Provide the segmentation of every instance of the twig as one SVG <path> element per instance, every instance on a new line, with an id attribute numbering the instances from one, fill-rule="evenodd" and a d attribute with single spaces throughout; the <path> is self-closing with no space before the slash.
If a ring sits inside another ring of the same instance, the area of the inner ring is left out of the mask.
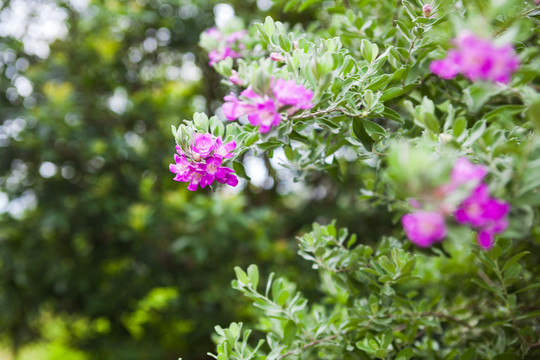
<path id="1" fill-rule="evenodd" d="M 514 313 L 510 304 L 509 297 L 509 295 L 506 288 L 502 274 L 502 273 L 497 262 L 495 261 L 495 271 L 498 278 L 501 283 L 505 301 L 510 315 L 513 327 L 521 341 L 526 344 L 528 345 L 528 341 L 522 336 L 517 325 L 517 324 Z"/>
<path id="2" fill-rule="evenodd" d="M 481 270 L 480 271 L 479 269 L 478 274 L 485 282 L 491 286 L 496 288 L 497 287 L 495 283 Z"/>
<path id="3" fill-rule="evenodd" d="M 303 346 L 301 350 L 299 351 L 301 352 L 305 350 L 310 347 L 314 346 L 323 342 L 329 341 L 334 339 L 338 337 L 340 334 L 334 334 L 336 335 L 329 336 L 325 338 L 315 340 Z M 298 353 L 298 350 L 292 350 L 282 355 L 277 360 L 281 360 L 291 355 Z"/>
<path id="4" fill-rule="evenodd" d="M 340 107 L 335 107 L 337 108 L 332 108 L 321 110 L 311 113 L 304 114 L 290 117 L 293 119 L 304 119 L 326 114 L 334 112 L 340 112 L 345 115 L 352 117 L 365 117 L 365 115 L 361 113 L 359 114 L 353 114 L 348 112 L 347 109 Z"/>
<path id="5" fill-rule="evenodd" d="M 497 37 L 503 33 L 518 19 L 522 17 L 526 16 L 531 13 L 535 11 L 540 10 L 540 6 L 537 6 L 537 7 L 530 9 L 527 11 L 517 16 L 508 24 L 502 28 L 497 31 L 493 36 L 494 38 Z"/>

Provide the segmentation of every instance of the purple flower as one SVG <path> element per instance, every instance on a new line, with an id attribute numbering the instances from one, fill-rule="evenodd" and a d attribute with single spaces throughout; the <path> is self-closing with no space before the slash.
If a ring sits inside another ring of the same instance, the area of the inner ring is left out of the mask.
<path id="1" fill-rule="evenodd" d="M 483 230 L 478 233 L 478 241 L 480 246 L 485 249 L 488 249 L 492 247 L 494 243 L 494 234 L 488 231 Z"/>
<path id="2" fill-rule="evenodd" d="M 434 73 L 440 77 L 444 79 L 451 79 L 455 77 L 461 70 L 460 66 L 457 59 L 460 55 L 454 50 L 449 50 L 445 59 L 432 61 L 430 65 L 430 71 Z"/>
<path id="3" fill-rule="evenodd" d="M 272 86 L 274 96 L 277 101 L 278 107 L 285 105 L 292 106 L 295 110 L 302 109 L 310 109 L 314 106 L 312 102 L 313 92 L 301 85 L 297 84 L 292 80 L 277 79 Z"/>
<path id="4" fill-rule="evenodd" d="M 213 50 L 211 50 L 208 55 L 209 57 L 209 66 L 212 66 L 220 61 L 224 59 L 223 54 L 219 51 L 215 49 Z"/>
<path id="5" fill-rule="evenodd" d="M 467 31 L 463 31 L 453 42 L 456 48 L 449 51 L 445 59 L 433 61 L 430 65 L 430 70 L 434 73 L 443 78 L 448 79 L 455 77 L 458 73 L 461 73 L 471 80 L 474 81 L 480 80 L 496 82 L 507 83 L 511 80 L 511 74 L 518 69 L 520 62 L 511 45 L 507 45 L 500 47 L 495 46 L 490 40 L 482 39 Z"/>
<path id="6" fill-rule="evenodd" d="M 456 211 L 455 215 L 457 222 L 464 224 L 469 224 L 473 226 L 492 229 L 497 232 L 504 231 L 507 225 L 506 216 L 510 209 L 509 205 L 501 200 L 489 197 L 489 187 L 485 184 L 480 184 L 471 194 L 468 198 L 463 201 Z"/>
<path id="7" fill-rule="evenodd" d="M 487 174 L 487 167 L 480 165 L 476 165 L 470 162 L 466 157 L 463 157 L 458 159 L 455 163 L 451 172 L 451 187 L 455 188 L 459 186 L 472 183 L 476 184 L 480 183 Z"/>
<path id="8" fill-rule="evenodd" d="M 224 98 L 225 102 L 222 107 L 225 117 L 230 120 L 234 120 L 243 115 L 248 114 L 248 119 L 253 126 L 259 126 L 260 133 L 266 133 L 274 126 L 280 125 L 281 119 L 279 112 L 288 107 L 287 114 L 291 115 L 299 109 L 309 109 L 313 107 L 313 103 L 311 101 L 313 97 L 313 92 L 300 85 L 296 84 L 293 80 L 286 81 L 282 79 L 275 80 L 277 81 L 272 80 L 272 94 L 263 96 L 258 94 L 250 87 L 246 88 L 240 95 L 240 99 L 232 92 Z"/>
<path id="9" fill-rule="evenodd" d="M 463 201 L 455 212 L 455 217 L 458 222 L 464 224 L 468 224 L 479 229 L 479 242 L 482 247 L 489 248 L 493 245 L 494 241 L 493 235 L 504 232 L 508 226 L 508 222 L 507 215 L 510 210 L 510 205 L 503 201 L 489 196 L 489 190 L 487 184 L 480 184 L 471 194 L 468 198 Z"/>
<path id="10" fill-rule="evenodd" d="M 227 184 L 234 187 L 238 184 L 238 179 L 235 174 L 234 176 L 234 172 L 232 169 L 225 167 L 221 167 L 217 170 L 215 179 L 220 183 L 225 184 Z"/>
<path id="11" fill-rule="evenodd" d="M 207 158 L 214 149 L 215 143 L 211 134 L 209 133 L 204 134 L 200 133 L 197 133 L 194 138 L 194 142 L 191 146 L 191 150 L 195 153 L 199 155 L 199 159 L 196 158 L 197 161 L 200 161 L 200 158 Z"/>
<path id="12" fill-rule="evenodd" d="M 175 174 L 174 180 L 184 182 L 189 182 L 188 190 L 192 191 L 196 191 L 200 185 L 203 188 L 211 185 L 216 180 L 221 183 L 236 186 L 238 182 L 233 170 L 222 166 L 223 159 L 234 157 L 233 151 L 236 146 L 236 141 L 231 141 L 224 144 L 221 135 L 215 139 L 210 133 L 197 133 L 188 148 L 185 152 L 179 145 L 175 145 L 178 153 L 174 155 L 175 163 L 169 165 L 170 171 Z"/>
<path id="13" fill-rule="evenodd" d="M 225 144 L 223 144 L 221 135 L 220 137 L 219 135 L 215 142 L 214 153 L 214 157 L 222 159 L 225 158 L 231 158 L 234 156 L 232 152 L 236 147 L 236 143 L 235 141 L 231 141 Z"/>
<path id="14" fill-rule="evenodd" d="M 176 145 L 175 148 L 178 154 L 181 155 L 185 155 L 184 151 L 182 149 L 179 145 Z"/>
<path id="15" fill-rule="evenodd" d="M 258 103 L 256 108 L 253 112 L 248 115 L 248 119 L 252 125 L 256 126 L 259 125 L 259 129 L 261 133 L 265 133 L 270 131 L 271 127 L 279 125 L 281 118 L 280 114 L 276 111 L 276 107 L 274 101 L 270 99 L 268 99 L 261 103 Z"/>
<path id="16" fill-rule="evenodd" d="M 232 74 L 229 78 L 229 81 L 235 85 L 241 86 L 242 84 L 243 86 L 243 81 L 236 70 L 232 70 L 231 73 Z"/>
<path id="17" fill-rule="evenodd" d="M 429 247 L 435 242 L 441 241 L 446 235 L 447 231 L 444 217 L 441 213 L 424 211 L 418 211 L 411 214 L 407 214 L 402 217 L 402 224 L 409 239 L 418 246 L 423 247 Z"/>
<path id="18" fill-rule="evenodd" d="M 241 30 L 232 33 L 227 37 L 226 41 L 228 44 L 232 44 L 240 40 L 245 36 L 247 35 L 247 30 Z"/>
<path id="19" fill-rule="evenodd" d="M 189 181 L 192 166 L 190 162 L 189 162 L 184 155 L 180 155 L 174 154 L 175 164 L 169 164 L 169 168 L 171 172 L 177 174 L 174 178 L 175 181 L 179 181 L 184 182 Z"/>
<path id="20" fill-rule="evenodd" d="M 198 185 L 201 184 L 201 187 L 204 187 L 201 183 L 203 179 L 205 172 L 205 165 L 203 164 L 196 164 L 198 165 L 192 167 L 191 170 L 188 181 L 189 181 L 189 185 L 188 185 L 187 189 L 191 191 L 195 191 L 198 189 Z"/>
<path id="21" fill-rule="evenodd" d="M 424 17 L 429 17 L 431 14 L 433 9 L 431 4 L 424 4 L 422 9 Z"/>
<path id="22" fill-rule="evenodd" d="M 241 54 L 232 49 L 230 46 L 225 46 L 222 50 L 214 49 L 210 51 L 208 55 L 209 57 L 209 65 L 212 66 L 228 57 L 230 57 L 234 59 L 236 58 L 240 58 Z"/>
<path id="23" fill-rule="evenodd" d="M 215 178 L 216 174 L 222 163 L 222 159 L 214 157 L 210 157 L 206 159 L 205 170 L 205 172 L 201 180 L 201 187 L 203 188 L 207 185 L 211 185 L 213 182 Z"/>
<path id="24" fill-rule="evenodd" d="M 255 110 L 256 107 L 254 105 L 238 99 L 235 94 L 231 92 L 230 94 L 224 97 L 225 102 L 222 106 L 223 113 L 225 117 L 229 120 L 235 120 L 239 117 L 243 115 L 247 114 Z"/>
<path id="25" fill-rule="evenodd" d="M 215 27 L 212 27 L 205 30 L 204 33 L 205 34 L 219 41 L 220 40 L 223 38 L 223 34 Z"/>

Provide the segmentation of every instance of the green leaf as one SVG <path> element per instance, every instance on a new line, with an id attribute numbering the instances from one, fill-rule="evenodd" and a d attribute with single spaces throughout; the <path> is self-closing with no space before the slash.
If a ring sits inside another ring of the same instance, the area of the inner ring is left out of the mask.
<path id="1" fill-rule="evenodd" d="M 259 131 L 253 131 L 253 132 L 245 137 L 243 141 L 244 145 L 248 147 L 252 145 L 259 140 L 260 136 L 260 135 Z"/>
<path id="2" fill-rule="evenodd" d="M 386 86 L 390 80 L 391 79 L 391 75 L 387 74 L 383 74 L 383 75 L 373 78 L 373 80 L 367 87 L 367 89 L 373 90 L 377 90 Z"/>
<path id="3" fill-rule="evenodd" d="M 388 107 L 385 107 L 384 112 L 383 110 L 382 115 L 386 118 L 390 119 L 403 124 L 404 122 L 404 120 L 402 119 L 400 114 Z"/>
<path id="4" fill-rule="evenodd" d="M 502 295 L 501 290 L 490 285 L 478 279 L 474 278 L 470 280 L 472 281 L 471 282 L 481 287 L 486 290 L 494 293 L 500 297 L 502 297 Z"/>
<path id="5" fill-rule="evenodd" d="M 258 268 L 256 265 L 252 264 L 247 268 L 247 274 L 251 283 L 253 288 L 256 289 L 259 281 L 259 273 Z"/>
<path id="6" fill-rule="evenodd" d="M 397 23 L 398 29 L 409 42 L 411 41 L 411 36 L 410 32 L 408 28 L 403 21 L 397 20 L 395 20 L 396 25 Z"/>
<path id="7" fill-rule="evenodd" d="M 364 127 L 362 119 L 358 118 L 354 118 L 351 124 L 351 132 L 353 136 L 359 140 L 365 148 L 366 150 L 371 151 L 374 143 L 374 140 L 369 136 Z"/>
<path id="8" fill-rule="evenodd" d="M 414 355 L 414 351 L 410 348 L 409 347 L 402 349 L 396 356 L 395 360 L 408 360 Z"/>
<path id="9" fill-rule="evenodd" d="M 372 293 L 369 297 L 369 305 L 371 312 L 373 315 L 377 314 L 379 307 L 378 302 L 378 298 L 373 294 Z"/>
<path id="10" fill-rule="evenodd" d="M 515 264 L 523 257 L 531 253 L 529 251 L 525 251 L 518 254 L 517 254 L 507 261 L 505 265 L 503 266 L 502 271 L 504 271 L 511 266 Z"/>
<path id="11" fill-rule="evenodd" d="M 242 283 L 244 284 L 248 284 L 249 282 L 247 274 L 239 267 L 235 265 L 234 270 L 235 272 L 238 280 Z"/>
<path id="12" fill-rule="evenodd" d="M 463 132 L 467 127 L 467 121 L 465 118 L 461 117 L 457 119 L 456 119 L 453 125 L 452 135 L 456 138 L 458 138 Z"/>
<path id="13" fill-rule="evenodd" d="M 259 23 L 255 23 L 254 25 L 263 41 L 264 41 L 269 44 L 271 44 L 270 38 L 268 36 L 266 32 L 266 30 L 263 24 Z"/>
<path id="14" fill-rule="evenodd" d="M 278 305 L 282 306 L 286 303 L 288 299 L 290 294 L 289 293 L 287 290 L 282 290 L 279 294 L 276 300 L 276 301 L 278 304 Z"/>
<path id="15" fill-rule="evenodd" d="M 540 310 L 536 310 L 538 311 L 533 311 L 517 317 L 516 320 L 520 320 L 529 318 L 536 317 L 540 316 Z"/>
<path id="16" fill-rule="evenodd" d="M 387 354 L 387 351 L 384 349 L 379 349 L 375 351 L 375 357 L 379 359 L 385 359 Z"/>
<path id="17" fill-rule="evenodd" d="M 380 257 L 378 261 L 381 266 L 391 275 L 395 275 L 396 271 L 396 267 L 395 266 L 389 259 L 386 255 L 384 255 Z"/>
<path id="18" fill-rule="evenodd" d="M 292 45 L 290 40 L 287 36 L 283 34 L 279 34 L 278 41 L 279 39 L 279 44 L 282 49 L 287 52 L 290 52 L 292 49 Z"/>
<path id="19" fill-rule="evenodd" d="M 385 129 L 381 126 L 375 122 L 364 119 L 361 119 L 365 129 L 369 136 L 373 138 L 374 140 L 378 140 L 382 137 L 386 137 L 387 134 Z"/>
<path id="20" fill-rule="evenodd" d="M 509 118 L 514 115 L 522 112 L 526 109 L 526 105 L 504 105 L 500 106 L 486 114 L 482 117 L 487 121 L 490 121 L 500 117 L 503 118 Z"/>
<path id="21" fill-rule="evenodd" d="M 237 175 L 247 180 L 250 180 L 250 178 L 247 174 L 244 167 L 243 163 L 237 161 L 233 161 L 233 168 Z"/>
<path id="22" fill-rule="evenodd" d="M 522 269 L 521 265 L 517 264 L 512 264 L 511 266 L 507 267 L 503 274 L 505 279 L 518 277 Z"/>
<path id="23" fill-rule="evenodd" d="M 322 0 L 305 0 L 307 1 L 303 1 L 302 5 L 300 6 L 298 10 L 301 11 L 305 10 L 306 9 L 312 5 L 313 5 L 321 1 Z"/>
<path id="24" fill-rule="evenodd" d="M 483 134 L 486 128 L 486 121 L 484 120 L 480 120 L 482 121 L 477 121 L 472 128 L 470 134 L 467 139 L 463 144 L 464 147 L 467 147 L 473 145 Z"/>
<path id="25" fill-rule="evenodd" d="M 476 360 L 476 348 L 470 348 L 467 350 L 461 355 L 460 360 Z"/>
<path id="26" fill-rule="evenodd" d="M 373 57 L 373 49 L 372 44 L 369 40 L 365 39 L 361 39 L 361 44 L 360 51 L 365 60 L 369 63 L 372 63 Z"/>
<path id="27" fill-rule="evenodd" d="M 290 0 L 285 6 L 283 10 L 286 12 L 288 12 L 293 9 L 300 0 Z"/>
<path id="28" fill-rule="evenodd" d="M 540 288 L 540 281 L 539 283 L 535 283 L 528 286 L 524 288 L 518 290 L 513 293 L 515 294 L 519 294 L 517 293 L 525 292 L 530 290 L 534 290 L 535 289 Z"/>
<path id="29" fill-rule="evenodd" d="M 285 325 L 283 329 L 283 342 L 288 346 L 289 346 L 294 342 L 297 331 L 297 327 L 295 323 L 293 321 L 289 320 L 288 320 Z"/>
<path id="30" fill-rule="evenodd" d="M 416 87 L 417 86 L 416 82 L 411 84 L 406 85 L 403 87 L 395 87 L 389 88 L 384 90 L 380 100 L 382 102 L 395 98 L 404 94 L 410 91 Z"/>
<path id="31" fill-rule="evenodd" d="M 501 354 L 494 357 L 493 360 L 518 360 L 523 359 L 517 355 L 517 354 L 509 352 L 507 352 L 502 354 Z"/>
<path id="32" fill-rule="evenodd" d="M 392 343 L 393 337 L 393 331 L 392 329 L 388 329 L 382 334 L 381 348 L 385 349 Z"/>
<path id="33" fill-rule="evenodd" d="M 427 128 L 435 134 L 439 134 L 440 132 L 440 124 L 439 122 L 432 113 L 425 113 L 424 116 L 424 121 Z"/>
<path id="34" fill-rule="evenodd" d="M 265 19 L 264 27 L 269 38 L 272 39 L 273 35 L 275 31 L 275 24 L 273 19 L 269 16 L 268 15 Z"/>

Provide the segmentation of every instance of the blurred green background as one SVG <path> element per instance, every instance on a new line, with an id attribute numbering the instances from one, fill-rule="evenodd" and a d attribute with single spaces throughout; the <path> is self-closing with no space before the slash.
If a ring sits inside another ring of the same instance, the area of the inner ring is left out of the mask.
<path id="1" fill-rule="evenodd" d="M 307 264 L 296 257 L 295 236 L 309 228 L 312 221 L 327 222 L 335 217 L 367 241 L 385 233 L 386 221 L 377 216 L 380 209 L 357 201 L 359 168 L 342 169 L 338 188 L 333 177 L 321 174 L 304 177 L 302 182 L 293 183 L 293 174 L 272 166 L 266 158 L 247 155 L 244 160 L 254 182 L 240 184 L 236 190 L 188 192 L 184 183 L 174 182 L 168 168 L 175 148 L 169 127 L 191 117 L 194 111 L 216 112 L 226 91 L 215 72 L 207 66 L 207 55 L 197 45 L 200 32 L 233 14 L 252 21 L 261 20 L 268 15 L 293 23 L 311 21 L 311 13 L 281 14 L 270 0 L 220 2 L 211 0 L 61 1 L 14 0 L 0 2 L 0 325 L 0 359 L 201 359 L 214 349 L 210 338 L 214 325 L 227 326 L 230 321 L 251 319 L 244 302 L 230 288 L 234 265 L 258 264 L 265 273 L 275 270 L 299 281 L 316 296 L 315 279 L 304 275 Z"/>

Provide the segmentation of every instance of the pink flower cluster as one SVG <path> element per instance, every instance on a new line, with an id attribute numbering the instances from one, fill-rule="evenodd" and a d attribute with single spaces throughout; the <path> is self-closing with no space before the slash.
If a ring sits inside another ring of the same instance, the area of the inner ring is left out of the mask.
<path id="1" fill-rule="evenodd" d="M 467 158 L 461 158 L 455 163 L 451 173 L 450 183 L 444 185 L 437 190 L 444 196 L 448 197 L 455 191 L 459 189 L 469 189 L 469 195 L 455 208 L 449 208 L 445 206 L 439 206 L 439 211 L 427 211 L 419 210 L 411 214 L 407 214 L 402 217 L 402 223 L 407 236 L 412 242 L 421 247 L 430 247 L 433 243 L 442 241 L 447 233 L 445 219 L 446 215 L 452 214 L 458 223 L 471 226 L 478 232 L 479 243 L 482 248 L 489 249 L 494 243 L 494 235 L 503 232 L 508 226 L 507 214 L 510 210 L 510 205 L 503 201 L 489 196 L 488 186 L 481 182 L 488 172 L 484 166 L 472 164 Z"/>
<path id="2" fill-rule="evenodd" d="M 237 31 L 232 33 L 227 36 L 214 27 L 207 29 L 204 33 L 208 36 L 214 39 L 218 42 L 219 46 L 209 52 L 209 65 L 212 66 L 228 57 L 235 58 L 241 57 L 241 54 L 232 48 L 240 49 L 244 49 L 244 45 L 238 42 L 247 34 L 246 30 Z"/>
<path id="3" fill-rule="evenodd" d="M 258 95 L 250 86 L 241 93 L 239 98 L 232 92 L 224 98 L 225 102 L 222 107 L 225 117 L 229 120 L 237 120 L 240 116 L 248 114 L 248 120 L 254 126 L 259 126 L 260 133 L 266 133 L 274 126 L 280 125 L 281 119 L 280 111 L 286 110 L 287 114 L 290 115 L 301 109 L 311 109 L 314 105 L 312 102 L 313 92 L 292 80 L 272 79 L 269 94 Z"/>
<path id="4" fill-rule="evenodd" d="M 507 45 L 499 47 L 495 46 L 491 41 L 484 39 L 478 37 L 468 31 L 464 31 L 455 39 L 451 42 L 455 45 L 455 48 L 448 51 L 446 59 L 433 61 L 430 65 L 430 70 L 441 78 L 448 79 L 454 78 L 459 73 L 461 73 L 472 81 L 480 80 L 496 82 L 507 83 L 511 80 L 511 75 L 518 69 L 520 62 L 519 58 L 515 53 L 512 45 Z"/>
<path id="5" fill-rule="evenodd" d="M 177 145 L 176 148 L 178 154 L 174 154 L 175 164 L 170 164 L 169 168 L 171 172 L 176 174 L 174 181 L 189 182 L 188 190 L 192 191 L 196 191 L 199 185 L 203 188 L 208 185 L 209 187 L 215 181 L 222 184 L 227 184 L 234 187 L 238 184 L 238 180 L 232 169 L 222 166 L 223 159 L 232 158 L 236 143 L 232 141 L 224 144 L 220 135 L 216 139 L 209 133 L 204 134 L 197 133 L 188 151 L 183 151 L 181 147 Z"/>

